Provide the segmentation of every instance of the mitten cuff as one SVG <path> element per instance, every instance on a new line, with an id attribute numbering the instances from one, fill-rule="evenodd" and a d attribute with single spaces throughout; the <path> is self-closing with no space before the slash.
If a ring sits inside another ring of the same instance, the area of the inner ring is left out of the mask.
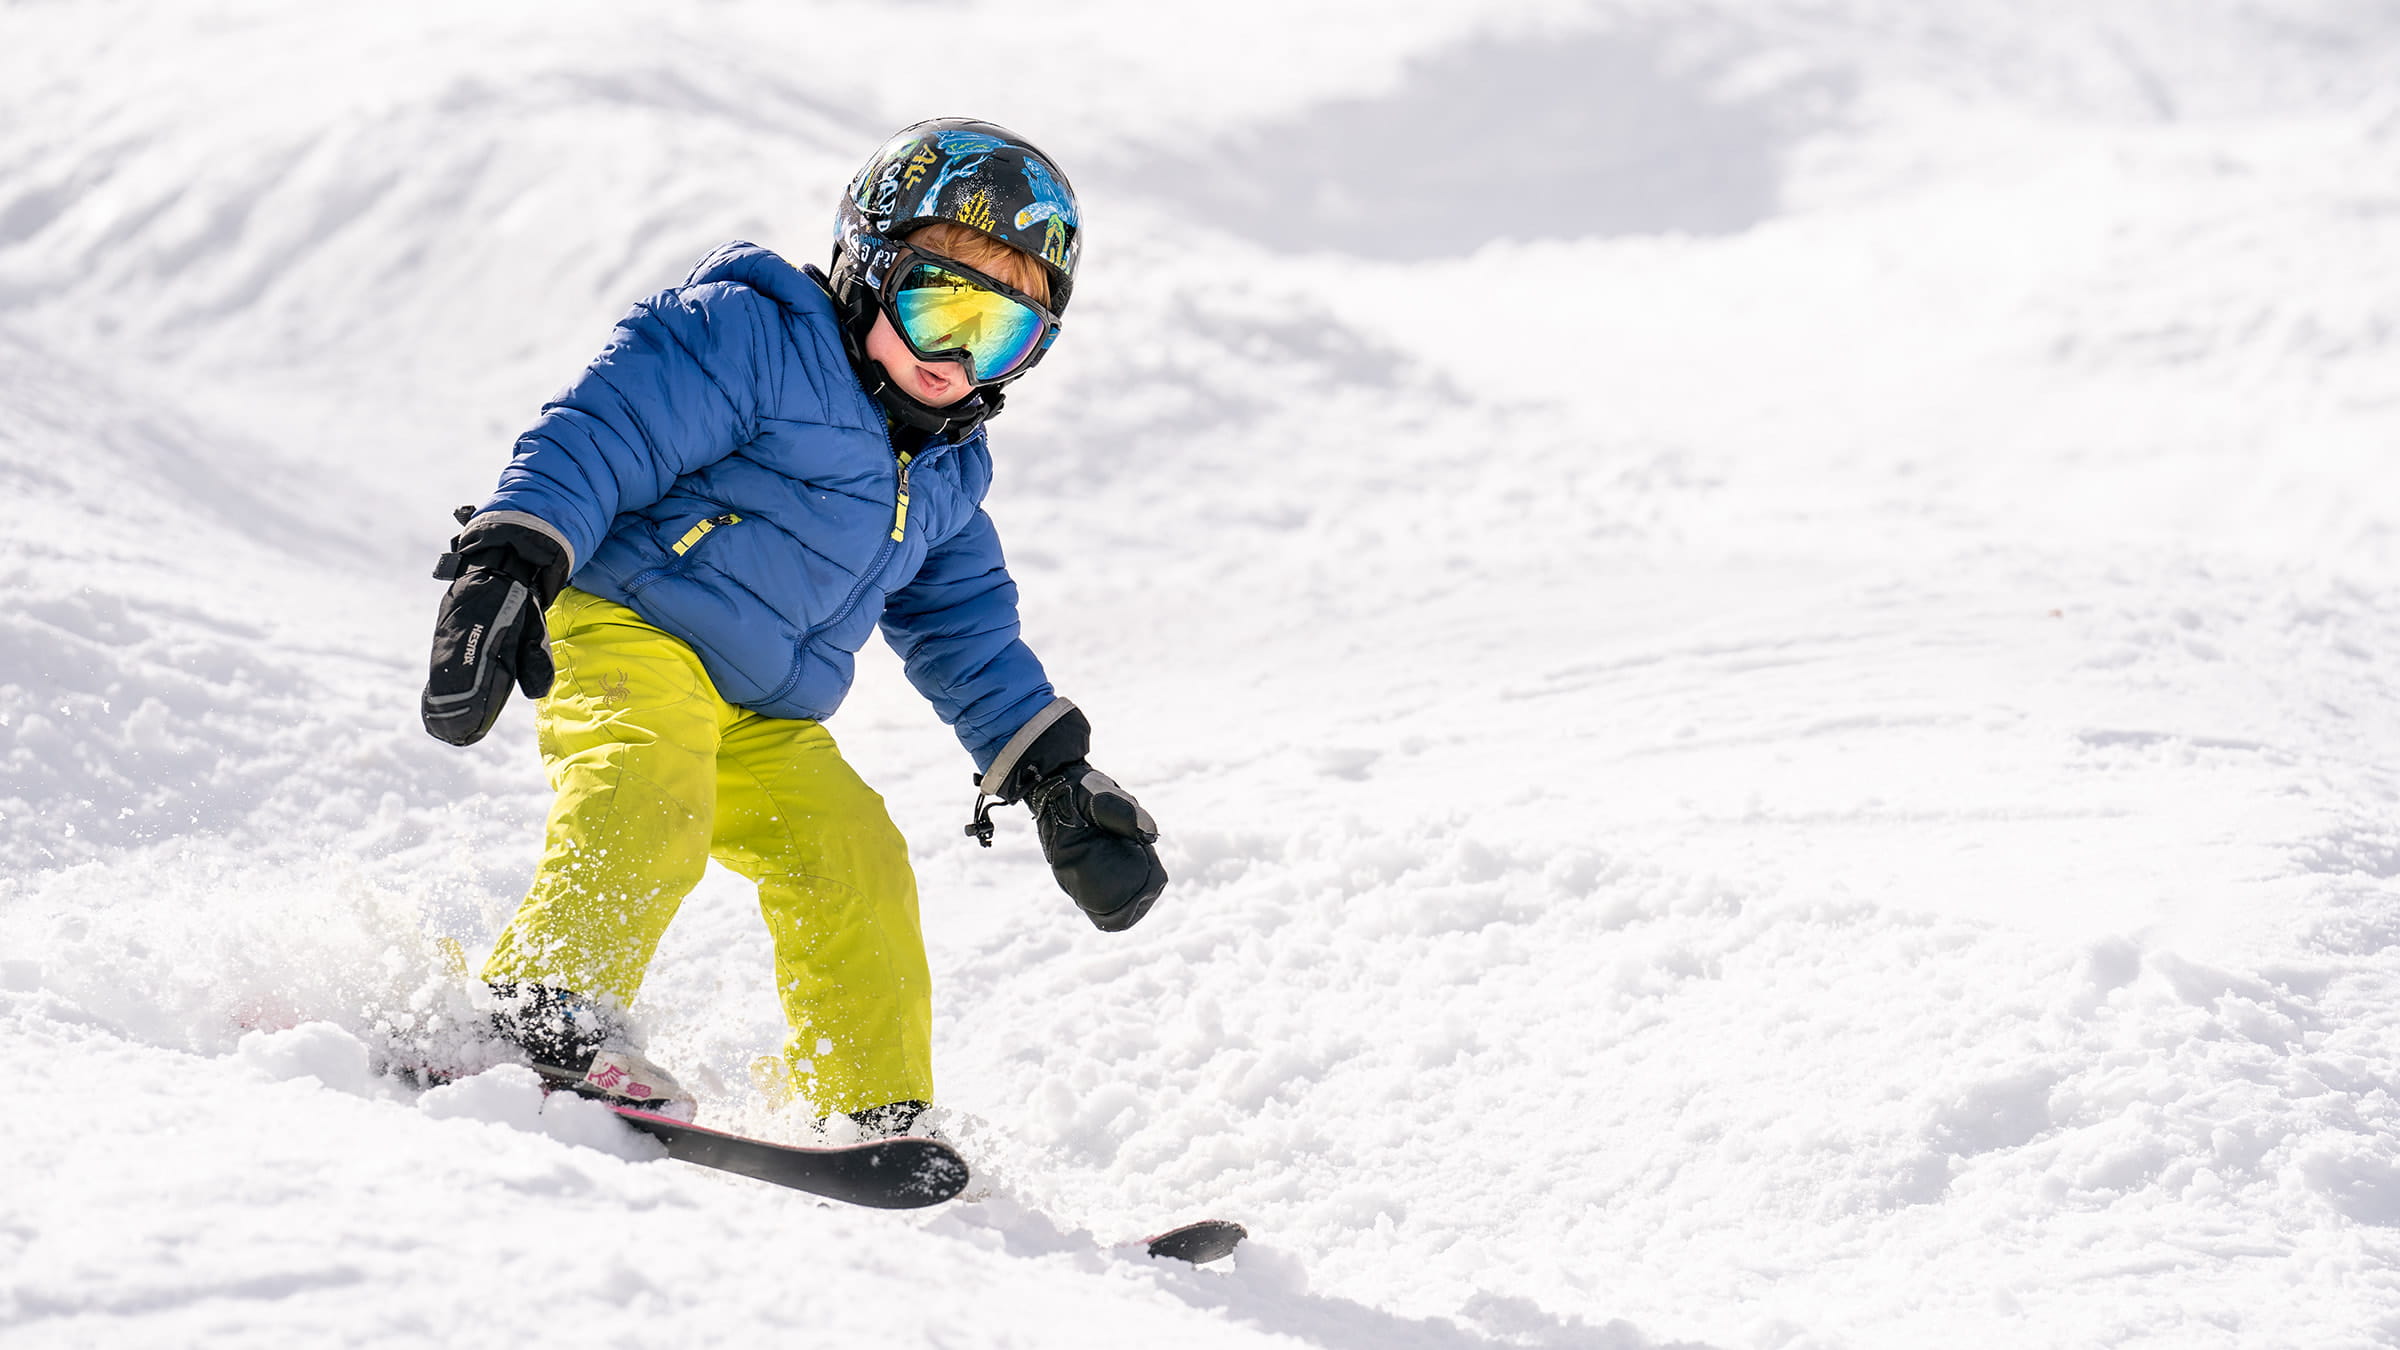
<path id="1" fill-rule="evenodd" d="M 462 531 L 451 540 L 451 550 L 438 561 L 434 574 L 437 579 L 453 580 L 471 566 L 487 566 L 529 586 L 544 609 L 555 599 L 575 570 L 572 549 L 562 533 L 538 517 L 517 510 L 474 514 Z"/>
<path id="2" fill-rule="evenodd" d="M 979 791 L 1011 803 L 1018 801 L 1032 784 L 1089 754 L 1090 723 L 1070 700 L 1058 697 L 1027 721 L 996 756 L 991 765 L 977 781 Z"/>
<path id="3" fill-rule="evenodd" d="M 463 541 L 477 538 L 486 528 L 504 525 L 518 526 L 542 536 L 555 545 L 566 572 L 570 576 L 576 568 L 573 547 L 562 531 L 539 517 L 527 512 L 514 510 L 481 511 L 473 517 L 459 538 Z"/>

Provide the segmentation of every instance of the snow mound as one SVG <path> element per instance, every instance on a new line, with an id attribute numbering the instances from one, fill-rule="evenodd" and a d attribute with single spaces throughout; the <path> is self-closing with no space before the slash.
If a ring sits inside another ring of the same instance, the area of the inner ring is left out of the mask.
<path id="1" fill-rule="evenodd" d="M 363 1042 L 343 1028 L 319 1020 L 281 1031 L 253 1031 L 243 1036 L 236 1051 L 238 1060 L 274 1080 L 309 1078 L 334 1091 L 361 1095 L 366 1091 L 370 1075 L 369 1050 Z"/>

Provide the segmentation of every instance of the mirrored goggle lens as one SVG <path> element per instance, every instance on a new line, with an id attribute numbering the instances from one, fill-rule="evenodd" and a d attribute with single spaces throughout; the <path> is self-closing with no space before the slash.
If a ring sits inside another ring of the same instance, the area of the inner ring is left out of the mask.
<path id="1" fill-rule="evenodd" d="M 967 277 L 932 264 L 918 263 L 904 274 L 894 295 L 894 309 L 905 335 L 921 357 L 963 349 L 971 359 L 973 378 L 982 381 L 1004 378 L 1032 356 L 1044 335 L 1042 315 L 1026 304 L 988 289 Z"/>

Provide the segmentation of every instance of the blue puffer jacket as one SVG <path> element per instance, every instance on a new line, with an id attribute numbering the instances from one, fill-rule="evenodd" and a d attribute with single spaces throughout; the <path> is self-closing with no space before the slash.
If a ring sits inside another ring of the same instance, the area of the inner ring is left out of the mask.
<path id="1" fill-rule="evenodd" d="M 879 622 L 912 681 L 956 731 L 981 771 L 1016 731 L 1055 697 L 1037 659 L 1020 639 L 1015 593 L 991 518 L 980 507 L 993 473 L 982 429 L 955 445 L 935 440 L 902 464 L 880 412 L 850 369 L 829 297 L 814 279 L 767 250 L 737 241 L 706 258 L 685 284 L 642 301 L 620 322 L 605 349 L 521 438 L 485 512 L 507 512 L 545 526 L 569 547 L 573 585 L 623 604 L 694 647 L 725 700 L 770 716 L 824 720 L 840 706 L 852 679 L 854 655 Z"/>

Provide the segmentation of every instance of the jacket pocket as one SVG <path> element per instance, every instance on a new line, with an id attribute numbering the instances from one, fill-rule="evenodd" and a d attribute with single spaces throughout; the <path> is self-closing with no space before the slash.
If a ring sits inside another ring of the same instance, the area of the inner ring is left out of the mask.
<path id="1" fill-rule="evenodd" d="M 713 533 L 721 528 L 741 524 L 743 518 L 737 513 L 730 512 L 702 520 L 690 527 L 671 547 L 671 552 L 678 558 L 686 557 Z"/>
<path id="2" fill-rule="evenodd" d="M 658 535 L 669 556 L 665 562 L 642 570 L 624 583 L 627 594 L 631 595 L 666 577 L 683 574 L 694 557 L 714 535 L 727 528 L 741 524 L 744 518 L 737 513 L 726 512 L 696 521 L 670 543 Z"/>

